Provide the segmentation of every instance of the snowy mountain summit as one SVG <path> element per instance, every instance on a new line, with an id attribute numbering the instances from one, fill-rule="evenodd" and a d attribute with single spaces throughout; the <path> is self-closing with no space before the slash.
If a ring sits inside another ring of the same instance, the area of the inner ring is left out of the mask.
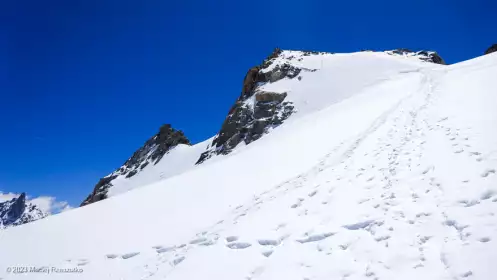
<path id="1" fill-rule="evenodd" d="M 198 144 L 190 145 L 181 137 L 162 146 L 155 136 L 105 183 L 103 200 L 17 227 L 10 227 L 0 233 L 0 279 L 17 279 L 19 275 L 9 272 L 8 267 L 21 266 L 77 270 L 82 273 L 27 273 L 24 279 L 128 279 L 153 280 L 157 279 L 324 280 L 335 279 L 358 280 L 486 280 L 495 279 L 494 261 L 497 257 L 497 115 L 497 52 L 452 65 L 445 65 L 431 52 L 390 51 L 335 54 L 334 53 L 277 50 L 260 65 L 249 70 L 243 82 L 242 91 L 216 135 Z M 171 127 L 165 135 L 175 134 Z"/>
<path id="2" fill-rule="evenodd" d="M 15 226 L 31 222 L 45 217 L 49 214 L 40 209 L 37 205 L 27 201 L 25 192 L 19 195 L 19 196 L 3 202 L 0 202 L 0 229 L 12 226 Z"/>

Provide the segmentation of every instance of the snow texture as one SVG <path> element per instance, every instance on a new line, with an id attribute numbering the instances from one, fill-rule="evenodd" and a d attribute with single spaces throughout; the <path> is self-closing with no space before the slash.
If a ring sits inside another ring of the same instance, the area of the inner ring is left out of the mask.
<path id="1" fill-rule="evenodd" d="M 370 280 L 425 279 L 496 279 L 493 262 L 497 257 L 497 133 L 495 129 L 497 121 L 497 53 L 449 66 L 437 65 L 381 53 L 325 54 L 307 55 L 285 51 L 284 56 L 304 68 L 319 70 L 301 73 L 302 79 L 284 79 L 264 86 L 269 91 L 286 93 L 299 111 L 266 136 L 249 145 L 238 147 L 229 156 L 220 156 L 197 167 L 186 169 L 160 181 L 154 175 L 138 177 L 143 186 L 99 202 L 0 232 L 0 279 L 17 279 L 18 275 L 6 272 L 9 266 L 45 266 L 63 268 L 83 267 L 83 273 L 50 274 L 36 273 L 26 274 L 23 279 L 219 279 L 295 280 L 340 279 Z"/>

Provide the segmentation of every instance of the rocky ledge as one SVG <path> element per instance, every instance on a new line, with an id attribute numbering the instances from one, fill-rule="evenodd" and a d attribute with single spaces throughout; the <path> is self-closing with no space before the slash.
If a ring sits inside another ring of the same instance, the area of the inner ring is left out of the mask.
<path id="1" fill-rule="evenodd" d="M 161 126 L 158 133 L 145 142 L 145 144 L 140 148 L 119 168 L 112 173 L 105 177 L 100 179 L 89 196 L 80 204 L 82 206 L 105 199 L 107 196 L 108 189 L 112 186 L 112 181 L 119 176 L 125 176 L 126 179 L 134 176 L 150 164 L 157 164 L 167 152 L 179 144 L 191 145 L 190 141 L 189 141 L 181 130 L 175 130 L 170 124 L 166 124 Z"/>
<path id="2" fill-rule="evenodd" d="M 221 128 L 205 152 L 200 157 L 196 164 L 200 164 L 214 155 L 224 154 L 228 154 L 239 144 L 243 142 L 248 144 L 260 138 L 271 128 L 278 126 L 293 113 L 295 112 L 292 102 L 286 100 L 287 92 L 269 92 L 261 90 L 261 86 L 267 83 L 273 83 L 284 78 L 292 79 L 297 78 L 302 71 L 311 71 L 313 70 L 299 68 L 284 61 L 280 63 L 276 63 L 276 58 L 282 53 L 282 49 L 276 48 L 269 57 L 264 60 L 262 64 L 249 69 L 244 79 L 241 93 L 237 100 L 230 110 Z M 318 52 L 302 52 L 306 55 Z"/>

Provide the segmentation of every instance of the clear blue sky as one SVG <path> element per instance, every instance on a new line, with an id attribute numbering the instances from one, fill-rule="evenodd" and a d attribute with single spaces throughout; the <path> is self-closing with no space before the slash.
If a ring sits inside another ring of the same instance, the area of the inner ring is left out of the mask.
<path id="1" fill-rule="evenodd" d="M 486 48 L 497 41 L 497 2 L 493 0 L 458 1 L 268 1 L 121 1 L 95 0 L 25 1 L 4 1 L 0 13 L 0 124 L 1 130 L 0 191 L 27 192 L 32 195 L 51 195 L 74 204 L 80 203 L 98 180 L 118 167 L 164 123 L 172 123 L 174 127 L 182 129 L 193 142 L 198 142 L 216 133 L 233 102 L 240 94 L 242 79 L 249 67 L 259 64 L 276 46 L 285 49 L 304 49 L 335 52 L 350 52 L 366 49 L 380 50 L 397 48 L 434 49 L 448 62 L 452 63 L 481 55 Z"/>

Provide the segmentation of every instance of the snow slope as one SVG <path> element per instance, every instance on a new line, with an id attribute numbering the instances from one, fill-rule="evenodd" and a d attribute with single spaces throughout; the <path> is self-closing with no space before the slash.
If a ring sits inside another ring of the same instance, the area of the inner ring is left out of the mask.
<path id="1" fill-rule="evenodd" d="M 126 178 L 126 176 L 118 176 L 116 179 L 112 180 L 112 187 L 110 187 L 107 194 L 109 197 L 124 193 L 130 190 L 166 179 L 173 176 L 179 175 L 187 170 L 195 167 L 195 163 L 200 155 L 206 148 L 211 139 L 207 140 L 191 146 L 180 144 L 175 147 L 165 154 L 163 158 L 156 164 L 150 164 L 136 175 L 130 178 Z"/>
<path id="2" fill-rule="evenodd" d="M 318 55 L 304 56 L 302 52 L 296 51 L 284 51 L 266 71 L 271 71 L 275 66 L 286 63 L 304 70 L 300 73 L 301 79 L 286 79 L 273 83 L 266 84 L 260 88 L 261 91 L 276 92 L 287 92 L 289 101 L 293 102 L 298 112 L 298 117 L 306 114 L 315 112 L 357 94 L 361 90 L 382 82 L 393 79 L 397 76 L 417 70 L 423 67 L 429 67 L 434 68 L 443 66 L 421 61 L 414 56 L 408 57 L 393 56 L 386 53 L 362 52 L 347 54 L 340 54 L 322 53 Z"/>
<path id="3" fill-rule="evenodd" d="M 304 61 L 322 67 L 320 71 L 305 73 L 299 85 L 285 79 L 267 86 L 279 90 L 286 90 L 299 111 L 271 133 L 248 146 L 238 147 L 234 152 L 162 181 L 77 209 L 4 231 L 0 235 L 0 278 L 15 279 L 20 276 L 6 269 L 13 266 L 46 267 L 38 272 L 24 273 L 24 279 L 363 279 L 495 279 L 492 263 L 497 257 L 497 134 L 495 130 L 497 95 L 497 53 L 449 66 L 441 66 L 379 53 L 331 55 L 326 60 Z M 53 269 L 73 269 L 72 273 L 56 273 Z"/>

